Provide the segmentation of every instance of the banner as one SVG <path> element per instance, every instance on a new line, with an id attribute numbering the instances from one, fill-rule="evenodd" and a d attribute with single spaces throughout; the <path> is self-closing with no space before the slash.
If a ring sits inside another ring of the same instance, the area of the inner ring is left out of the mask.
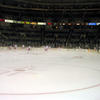
<path id="1" fill-rule="evenodd" d="M 38 22 L 37 25 L 46 25 L 46 22 Z"/>
<path id="2" fill-rule="evenodd" d="M 13 20 L 11 20 L 5 19 L 5 22 L 9 23 L 13 23 Z"/>
<path id="3" fill-rule="evenodd" d="M 36 25 L 38 23 L 35 22 L 31 22 L 32 25 Z"/>
<path id="4" fill-rule="evenodd" d="M 4 19 L 0 19 L 0 21 L 6 21 Z"/>
<path id="5" fill-rule="evenodd" d="M 29 22 L 24 22 L 27 24 L 32 24 Z"/>
<path id="6" fill-rule="evenodd" d="M 94 23 L 88 23 L 88 25 L 94 25 L 94 26 L 98 24 Z"/>

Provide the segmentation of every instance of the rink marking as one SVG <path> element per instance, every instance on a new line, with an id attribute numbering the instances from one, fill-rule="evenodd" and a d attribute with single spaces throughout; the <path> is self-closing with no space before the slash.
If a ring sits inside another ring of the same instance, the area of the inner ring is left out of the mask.
<path id="1" fill-rule="evenodd" d="M 15 72 L 13 73 L 12 73 L 6 76 L 12 76 L 23 72 Z"/>
<path id="2" fill-rule="evenodd" d="M 37 93 L 0 93 L 0 95 L 52 95 L 57 94 L 68 93 L 72 93 L 80 91 L 87 90 L 94 88 L 100 87 L 100 84 L 95 84 L 97 85 L 94 85 L 87 87 L 76 89 L 72 90 L 58 91 L 51 92 Z"/>
<path id="3" fill-rule="evenodd" d="M 80 56 L 75 56 L 71 58 L 75 59 L 82 59 L 84 57 Z"/>
<path id="4" fill-rule="evenodd" d="M 12 71 L 2 71 L 4 72 L 0 72 L 0 75 L 3 75 L 8 73 Z"/>
<path id="5" fill-rule="evenodd" d="M 0 74 L 1 75 L 11 76 L 22 73 L 26 72 L 33 71 L 33 68 L 31 67 L 25 67 L 21 68 L 16 68 L 9 71 L 1 71 Z"/>

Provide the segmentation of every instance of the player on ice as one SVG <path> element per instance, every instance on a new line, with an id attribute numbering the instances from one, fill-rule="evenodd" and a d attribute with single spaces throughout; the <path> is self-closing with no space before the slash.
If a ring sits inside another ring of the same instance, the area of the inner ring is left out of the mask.
<path id="1" fill-rule="evenodd" d="M 45 46 L 44 50 L 47 51 L 48 51 L 49 47 L 50 46 Z"/>
<path id="2" fill-rule="evenodd" d="M 11 44 L 9 47 L 8 45 L 8 49 L 11 50 L 12 48 Z"/>
<path id="3" fill-rule="evenodd" d="M 29 53 L 31 49 L 31 47 L 30 45 L 27 49 L 27 53 Z"/>
<path id="4" fill-rule="evenodd" d="M 14 49 L 17 49 L 17 45 L 14 45 Z"/>
<path id="5" fill-rule="evenodd" d="M 25 45 L 22 45 L 23 50 L 25 47 Z"/>

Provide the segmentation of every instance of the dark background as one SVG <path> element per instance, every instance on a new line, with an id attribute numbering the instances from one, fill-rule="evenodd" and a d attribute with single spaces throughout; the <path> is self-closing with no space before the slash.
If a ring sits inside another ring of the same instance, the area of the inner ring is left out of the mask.
<path id="1" fill-rule="evenodd" d="M 93 49 L 95 48 L 99 49 L 100 45 L 100 26 L 90 26 L 83 23 L 96 22 L 100 22 L 100 1 L 98 0 L 0 0 L 0 18 L 3 19 L 8 19 L 20 21 L 46 22 L 47 24 L 48 22 L 52 23 L 52 25 L 40 26 L 34 25 L 18 24 L 14 24 L 2 22 L 0 22 L 0 45 L 3 46 L 7 46 L 14 45 L 16 44 L 20 46 L 24 44 L 24 45 L 29 46 L 29 45 L 38 47 L 41 46 L 48 45 L 52 47 L 58 47 L 77 48 L 89 48 Z M 59 23 L 71 23 L 71 25 L 65 24 L 67 25 L 62 25 Z M 76 25 L 76 23 L 81 23 L 81 25 Z"/>

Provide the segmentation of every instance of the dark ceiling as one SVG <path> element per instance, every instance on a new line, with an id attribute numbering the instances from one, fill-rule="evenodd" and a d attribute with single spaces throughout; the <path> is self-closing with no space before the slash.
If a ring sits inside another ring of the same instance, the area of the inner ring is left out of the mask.
<path id="1" fill-rule="evenodd" d="M 67 2 L 65 3 L 69 2 L 67 3 L 72 3 L 76 2 L 74 3 L 85 2 L 96 2 L 100 1 L 100 0 L 15 0 L 17 1 L 21 1 L 34 2 L 44 2 L 55 3 L 53 2 L 58 3 L 62 3 Z"/>
<path id="2" fill-rule="evenodd" d="M 20 1 L 31 2 L 35 2 L 48 3 L 80 3 L 93 2 L 100 2 L 100 0 L 17 0 L 15 1 Z"/>
<path id="3" fill-rule="evenodd" d="M 42 3 L 88 3 L 86 2 L 90 3 L 93 2 L 91 3 L 96 2 L 100 2 L 100 0 L 0 0 L 0 2 L 11 2 L 15 1 L 20 2 L 31 2 L 35 3 L 33 2 Z"/>
<path id="4" fill-rule="evenodd" d="M 13 8 L 15 7 L 19 9 L 19 8 L 23 9 L 21 8 L 27 8 L 25 9 L 30 8 L 32 10 L 43 10 L 41 11 L 46 10 L 44 11 L 51 10 L 57 10 L 62 11 L 64 8 L 64 10 L 69 9 L 81 9 L 83 10 L 89 8 L 87 9 L 93 10 L 95 7 L 97 11 L 99 7 L 99 11 L 100 9 L 100 0 L 0 0 L 0 6 L 5 7 L 9 7 Z"/>

